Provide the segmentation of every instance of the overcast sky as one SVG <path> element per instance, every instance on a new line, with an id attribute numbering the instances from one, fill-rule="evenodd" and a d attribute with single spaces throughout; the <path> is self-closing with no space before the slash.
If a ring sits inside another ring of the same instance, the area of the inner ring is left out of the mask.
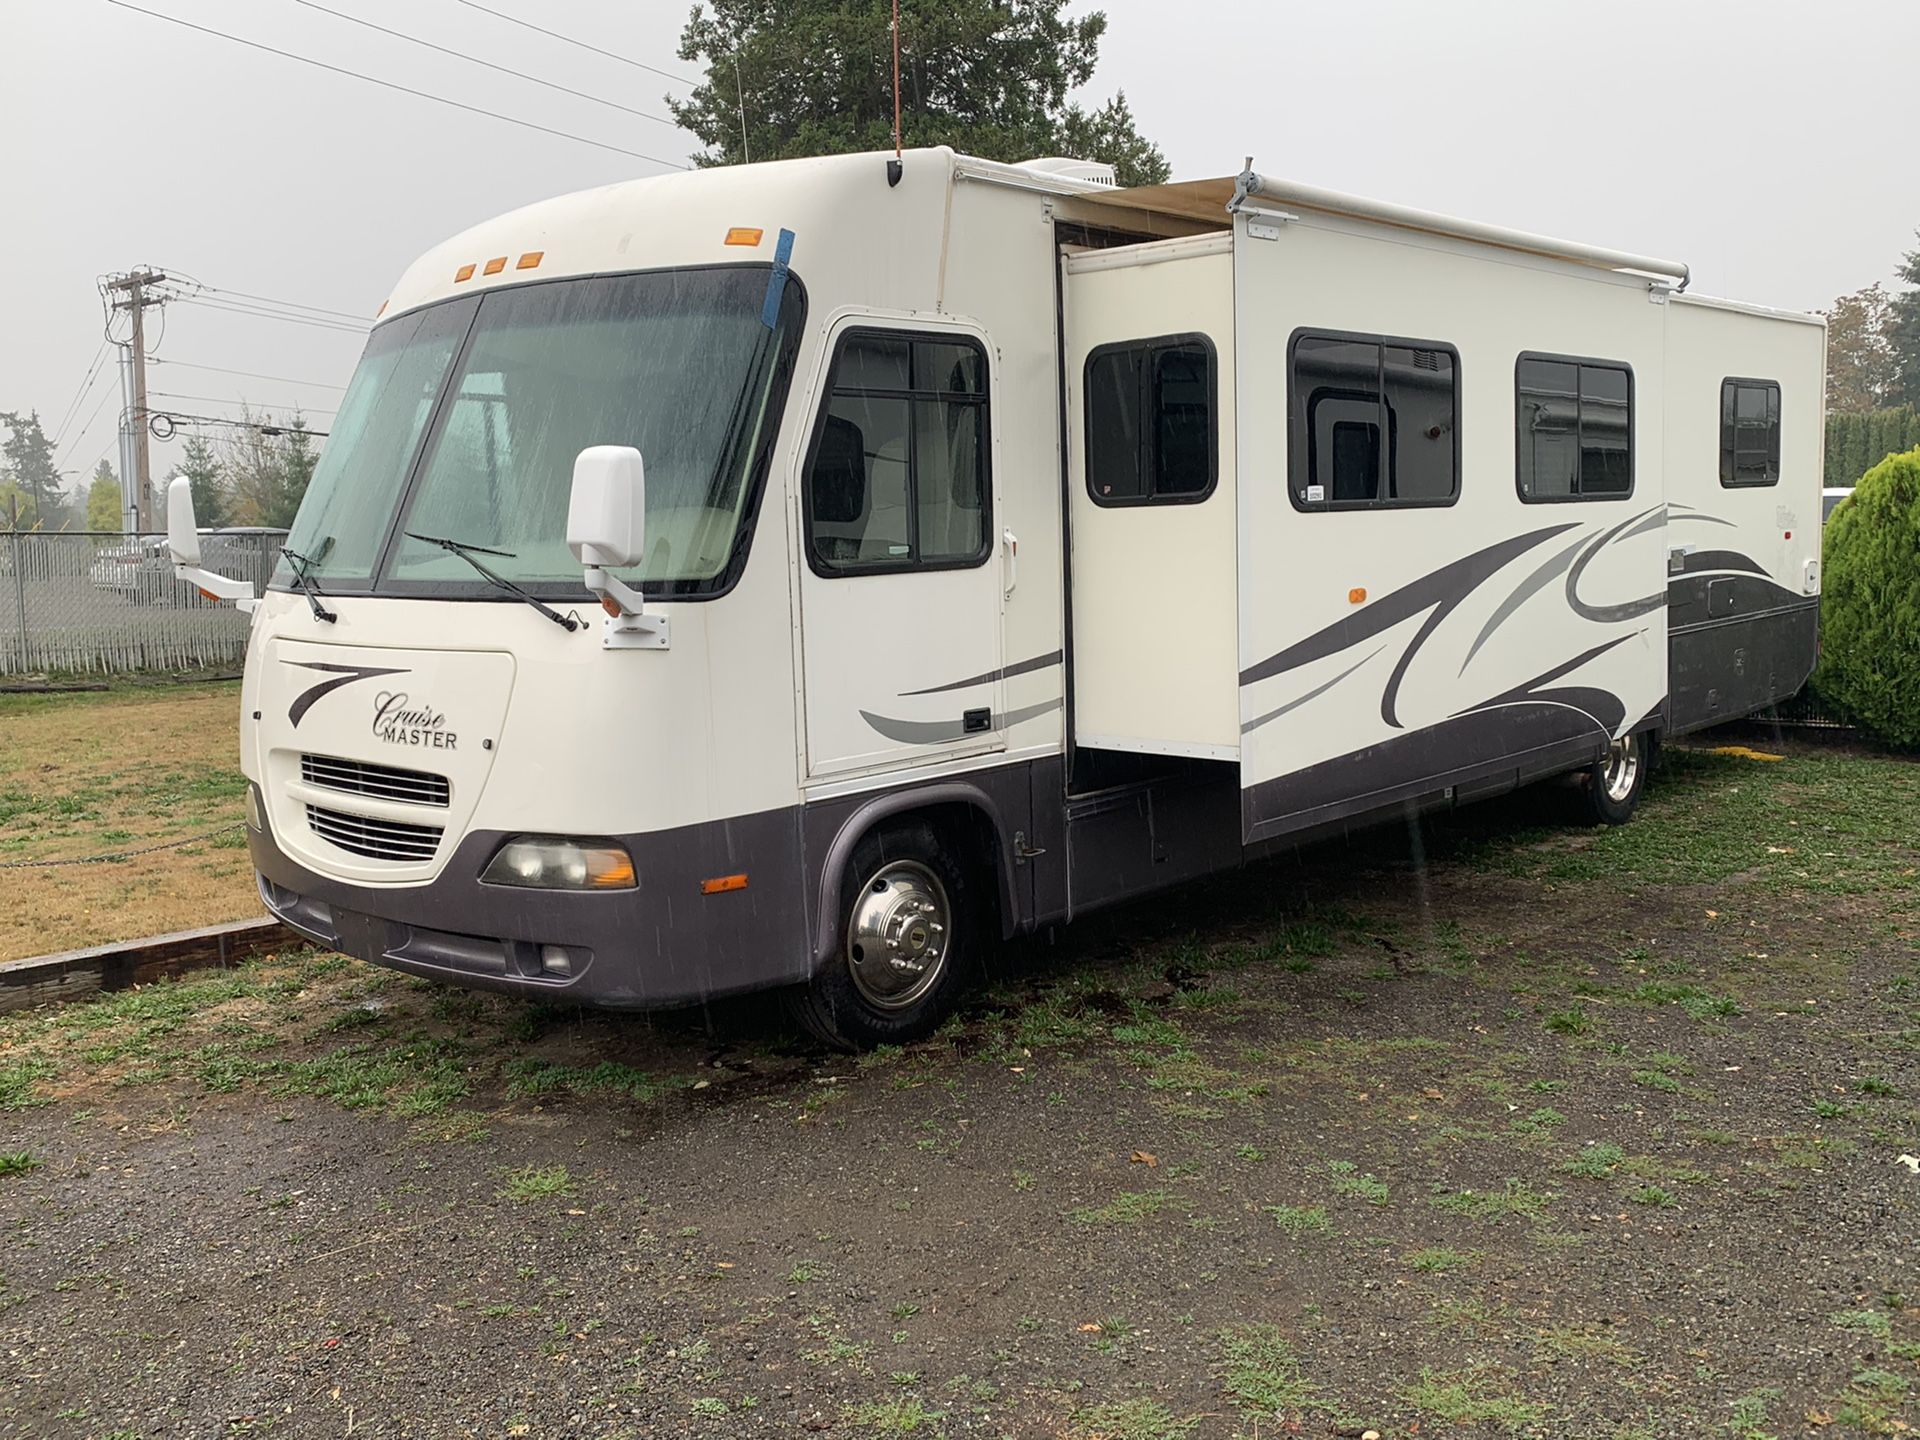
<path id="1" fill-rule="evenodd" d="M 1125 89 L 1144 132 L 1163 146 L 1179 179 L 1233 173 L 1248 152 L 1270 174 L 1691 263 L 1698 290 L 1793 308 L 1812 309 L 1891 273 L 1920 223 L 1920 168 L 1910 93 L 1889 67 L 1920 53 L 1917 0 L 1349 0 L 1104 0 L 1111 26 L 1089 100 Z M 38 409 L 51 433 L 81 386 L 102 340 L 96 277 L 146 262 L 221 289 L 369 317 L 413 256 L 468 224 L 540 197 L 658 171 L 657 165 L 361 83 L 92 0 L 0 0 L 0 125 L 10 141 L 0 242 L 0 410 Z M 688 134 L 375 34 L 289 0 L 135 0 L 144 7 L 626 149 L 679 161 L 694 147 Z M 183 304 L 168 307 L 151 386 L 182 412 L 234 415 L 242 399 L 279 410 L 296 403 L 324 430 L 361 345 L 358 335 Z M 673 83 L 526 31 L 453 0 L 322 0 L 327 5 L 639 110 L 660 112 Z M 686 0 L 485 0 L 488 5 L 668 71 L 690 72 L 674 54 Z M 77 480 L 113 449 L 116 380 L 109 359 L 65 426 L 58 463 Z M 155 450 L 159 474 L 177 450 Z"/>

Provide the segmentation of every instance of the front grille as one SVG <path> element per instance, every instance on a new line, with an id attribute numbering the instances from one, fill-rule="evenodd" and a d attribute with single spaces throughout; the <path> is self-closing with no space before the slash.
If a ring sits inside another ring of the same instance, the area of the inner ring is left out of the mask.
<path id="1" fill-rule="evenodd" d="M 414 825 L 347 814 L 309 804 L 306 808 L 307 819 L 313 832 L 341 849 L 372 859 L 405 862 L 428 860 L 436 853 L 443 827 Z"/>
<path id="2" fill-rule="evenodd" d="M 449 804 L 449 782 L 446 776 L 356 760 L 303 753 L 301 757 L 301 777 L 307 784 L 339 791 L 406 803 L 444 807 Z"/>

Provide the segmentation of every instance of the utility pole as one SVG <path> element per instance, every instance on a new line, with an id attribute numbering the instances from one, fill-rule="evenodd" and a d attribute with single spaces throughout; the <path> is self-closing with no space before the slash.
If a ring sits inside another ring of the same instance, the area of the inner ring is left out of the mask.
<path id="1" fill-rule="evenodd" d="M 133 521 L 136 531 L 147 534 L 152 528 L 149 448 L 145 366 L 144 312 L 147 307 L 164 303 L 166 296 L 149 296 L 148 287 L 160 285 L 169 278 L 163 273 L 143 268 L 106 281 L 105 290 L 125 296 L 111 302 L 113 309 L 131 313 L 131 335 L 126 345 L 129 351 L 130 389 L 123 431 L 126 447 L 130 452 Z"/>

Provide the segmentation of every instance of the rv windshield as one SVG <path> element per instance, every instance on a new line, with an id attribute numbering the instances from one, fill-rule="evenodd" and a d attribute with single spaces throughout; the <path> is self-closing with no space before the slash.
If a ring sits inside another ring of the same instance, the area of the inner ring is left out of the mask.
<path id="1" fill-rule="evenodd" d="M 642 451 L 647 477 L 647 556 L 623 575 L 657 593 L 692 596 L 725 587 L 751 518 L 758 478 L 778 417 L 803 302 L 797 285 L 775 280 L 767 266 L 740 266 L 652 272 L 522 285 L 428 307 L 377 328 L 344 399 L 288 542 L 330 588 L 418 594 L 470 594 L 489 588 L 456 553 L 407 537 L 408 530 L 503 552 L 487 563 L 502 576 L 548 597 L 585 595 L 580 569 L 564 542 L 573 460 L 591 445 L 630 445 Z M 282 566 L 275 583 L 292 585 L 291 567 Z M 762 320 L 772 297 L 774 325 Z"/>

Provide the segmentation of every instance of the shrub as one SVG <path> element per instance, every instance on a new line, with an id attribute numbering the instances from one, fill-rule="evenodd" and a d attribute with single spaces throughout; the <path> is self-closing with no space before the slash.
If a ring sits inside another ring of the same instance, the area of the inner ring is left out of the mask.
<path id="1" fill-rule="evenodd" d="M 1825 566 L 1822 605 L 1822 655 L 1813 683 L 1819 697 L 1891 744 L 1920 748 L 1920 448 L 1888 457 L 1865 474 L 1851 498 L 1833 513 L 1824 538 Z"/>

